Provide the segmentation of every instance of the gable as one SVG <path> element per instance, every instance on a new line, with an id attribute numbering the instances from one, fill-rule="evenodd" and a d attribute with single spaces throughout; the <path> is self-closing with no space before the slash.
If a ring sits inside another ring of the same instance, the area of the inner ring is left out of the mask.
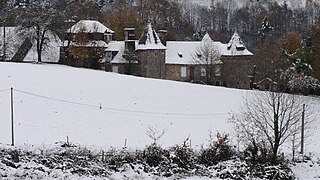
<path id="1" fill-rule="evenodd" d="M 86 33 L 114 33 L 114 31 L 113 31 L 98 21 L 90 20 L 82 20 L 80 21 L 74 25 L 69 29 L 68 28 L 67 33 L 78 33 L 82 30 Z"/>

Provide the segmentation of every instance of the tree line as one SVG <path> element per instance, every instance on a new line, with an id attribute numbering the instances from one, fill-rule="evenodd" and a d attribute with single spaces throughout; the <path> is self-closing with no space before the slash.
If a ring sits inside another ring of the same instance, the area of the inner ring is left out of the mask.
<path id="1" fill-rule="evenodd" d="M 307 1 L 306 7 L 293 9 L 289 7 L 287 3 L 280 4 L 276 2 L 264 3 L 247 3 L 240 7 L 236 0 L 222 1 L 212 0 L 209 8 L 194 4 L 190 2 L 174 0 L 84 0 L 77 1 L 69 0 L 56 0 L 52 1 L 40 0 L 20 1 L 0 0 L 0 23 L 4 26 L 19 26 L 27 33 L 29 38 L 37 42 L 37 50 L 39 54 L 45 47 L 47 39 L 45 34 L 49 31 L 54 31 L 61 39 L 65 39 L 67 29 L 76 22 L 83 19 L 92 19 L 100 21 L 116 32 L 116 40 L 124 40 L 124 27 L 136 27 L 136 37 L 140 36 L 145 25 L 149 20 L 157 30 L 162 29 L 167 30 L 167 40 L 200 40 L 207 31 L 214 40 L 226 43 L 235 31 L 239 33 L 248 49 L 254 53 L 254 64 L 252 68 L 252 80 L 257 79 L 269 78 L 278 83 L 281 91 L 295 91 L 308 94 L 313 91 L 316 80 L 311 78 L 320 79 L 320 3 Z M 37 58 L 41 61 L 41 55 Z"/>

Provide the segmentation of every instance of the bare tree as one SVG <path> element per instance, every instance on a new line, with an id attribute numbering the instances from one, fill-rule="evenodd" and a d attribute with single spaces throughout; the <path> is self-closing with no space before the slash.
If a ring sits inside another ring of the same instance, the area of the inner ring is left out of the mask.
<path id="1" fill-rule="evenodd" d="M 201 45 L 196 51 L 193 56 L 193 58 L 192 63 L 201 67 L 201 76 L 205 76 L 206 78 L 206 84 L 212 84 L 215 76 L 220 74 L 220 66 L 222 63 L 220 59 L 221 55 L 219 50 L 215 43 L 210 39 L 203 41 L 202 41 Z M 205 36 L 209 36 L 208 34 Z"/>
<path id="2" fill-rule="evenodd" d="M 5 61 L 7 60 L 6 52 L 8 48 L 8 43 L 10 39 L 7 36 L 6 27 L 7 29 L 7 24 L 10 24 L 10 17 L 12 14 L 13 4 L 14 3 L 7 0 L 1 0 L 0 3 L 0 21 L 2 28 L 2 32 L 0 32 L 0 37 L 2 36 L 2 38 L 0 38 L 0 41 L 2 40 L 2 41 L 0 45 L 0 48 L 2 44 L 2 48 L 0 54 L 0 60 Z"/>
<path id="3" fill-rule="evenodd" d="M 165 134 L 166 130 L 164 129 L 160 130 L 156 127 L 149 126 L 147 130 L 146 131 L 146 135 L 153 140 L 153 144 L 157 144 L 157 143 L 162 137 Z"/>
<path id="4" fill-rule="evenodd" d="M 48 44 L 49 39 L 48 38 L 48 34 L 50 31 L 58 34 L 59 30 L 61 30 L 62 23 L 62 19 L 58 11 L 44 3 L 44 4 L 39 3 L 39 4 L 35 3 L 30 6 L 26 7 L 24 12 L 18 17 L 18 19 L 20 26 L 20 31 L 23 36 L 26 36 L 36 43 L 38 59 L 38 62 L 42 62 L 42 53 Z"/>
<path id="5" fill-rule="evenodd" d="M 266 147 L 271 150 L 272 159 L 276 160 L 278 156 L 280 146 L 289 140 L 289 136 L 297 135 L 301 129 L 301 124 L 302 106 L 305 102 L 301 96 L 276 92 L 256 92 L 245 99 L 243 106 L 242 112 L 233 116 L 232 121 L 236 126 L 236 130 L 242 140 L 249 142 L 255 147 Z M 306 118 L 306 122 L 311 121 Z"/>

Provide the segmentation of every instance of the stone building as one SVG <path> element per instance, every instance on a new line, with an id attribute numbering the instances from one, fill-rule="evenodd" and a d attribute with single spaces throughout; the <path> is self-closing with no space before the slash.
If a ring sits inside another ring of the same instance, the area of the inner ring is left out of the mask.
<path id="1" fill-rule="evenodd" d="M 81 20 L 66 31 L 66 35 L 63 44 L 60 48 L 60 58 L 59 62 L 64 64 L 81 67 L 96 68 L 101 68 L 101 63 L 104 63 L 106 56 L 105 52 L 107 48 L 109 43 L 113 40 L 114 32 L 110 29 L 97 21 L 89 20 Z"/>
<path id="2" fill-rule="evenodd" d="M 104 53 L 100 58 L 100 68 L 109 71 L 122 74 L 127 74 L 144 77 L 189 82 L 208 84 L 222 86 L 247 89 L 251 87 L 250 78 L 250 71 L 253 66 L 252 61 L 253 54 L 247 50 L 239 35 L 235 32 L 227 44 L 215 41 L 207 34 L 203 37 L 202 41 L 165 41 L 165 31 L 161 30 L 158 34 L 149 22 L 138 41 L 135 36 L 135 28 L 125 28 L 125 41 L 112 41 L 113 31 L 98 23 L 95 29 L 92 21 L 81 21 L 69 29 L 70 32 L 63 48 L 61 54 L 63 63 L 63 57 L 67 57 L 66 59 L 75 58 L 66 56 L 67 51 L 63 51 L 63 49 L 74 43 L 70 37 L 74 37 L 82 28 L 79 24 L 84 26 L 85 31 L 88 35 L 90 43 L 84 45 L 85 47 L 92 48 L 88 44 L 95 42 L 95 48 L 102 48 Z"/>
<path id="3" fill-rule="evenodd" d="M 151 25 L 150 22 L 145 28 L 139 40 L 134 40 L 134 28 L 125 28 L 125 39 L 124 43 L 120 44 L 119 43 L 110 49 L 107 49 L 107 53 L 110 53 L 117 45 L 119 51 L 115 57 L 111 61 L 112 67 L 112 71 L 115 72 L 125 74 L 131 74 L 149 78 L 153 78 L 164 79 L 166 78 L 165 70 L 166 48 L 162 43 L 158 35 Z"/>
<path id="4" fill-rule="evenodd" d="M 253 67 L 252 60 L 253 54 L 246 49 L 238 33 L 234 33 L 228 44 L 224 44 L 220 42 L 213 41 L 207 33 L 203 38 L 202 41 L 168 41 L 167 44 L 166 71 L 166 79 L 181 81 L 196 82 L 221 86 L 250 89 L 250 81 L 249 77 L 251 68 Z"/>
<path id="5" fill-rule="evenodd" d="M 144 77 L 152 78 L 165 79 L 165 66 L 166 52 L 166 48 L 162 43 L 156 32 L 152 27 L 150 22 L 144 30 L 138 43 L 136 50 L 136 55 L 139 62 L 141 68 L 140 71 L 140 75 Z"/>
<path id="6" fill-rule="evenodd" d="M 224 86 L 238 88 L 243 88 L 247 89 L 251 87 L 252 85 L 250 81 L 251 81 L 250 76 L 252 76 L 251 71 L 254 68 L 252 60 L 253 54 L 249 51 L 247 50 L 242 40 L 239 35 L 235 32 L 227 45 L 222 45 L 222 51 L 221 62 L 222 60 L 221 72 L 223 84 Z"/>

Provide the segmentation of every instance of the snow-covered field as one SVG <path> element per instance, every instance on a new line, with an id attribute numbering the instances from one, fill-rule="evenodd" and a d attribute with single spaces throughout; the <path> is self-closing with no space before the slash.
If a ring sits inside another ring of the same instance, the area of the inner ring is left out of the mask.
<path id="1" fill-rule="evenodd" d="M 105 147 L 123 147 L 126 138 L 128 147 L 143 147 L 152 142 L 145 133 L 147 129 L 151 127 L 166 131 L 162 139 L 160 139 L 160 144 L 166 147 L 180 143 L 190 135 L 191 141 L 193 147 L 206 144 L 209 131 L 232 132 L 231 127 L 226 121 L 229 112 L 238 110 L 242 97 L 247 91 L 238 90 L 162 80 L 149 79 L 91 70 L 74 68 L 60 65 L 0 63 L 0 91 L 14 87 L 14 108 L 15 140 L 17 145 L 35 145 L 39 146 L 53 144 L 58 141 L 65 141 L 68 135 L 71 142 L 75 143 Z M 0 136 L 0 142 L 9 145 L 11 141 L 10 126 L 10 90 L 0 92 L 0 121 L 1 125 Z"/>
<path id="2" fill-rule="evenodd" d="M 215 132 L 224 132 L 232 134 L 232 125 L 228 122 L 229 112 L 239 112 L 242 98 L 254 91 L 250 91 L 200 85 L 178 82 L 143 78 L 78 68 L 74 68 L 61 65 L 0 63 L 0 143 L 4 146 L 11 143 L 10 108 L 10 87 L 14 87 L 14 118 L 15 142 L 17 146 L 27 147 L 31 146 L 40 147 L 49 147 L 60 141 L 66 141 L 67 135 L 70 142 L 96 148 L 108 148 L 112 147 L 121 148 L 126 144 L 129 148 L 142 148 L 153 142 L 145 133 L 149 127 L 155 128 L 160 131 L 165 130 L 164 136 L 160 139 L 159 144 L 166 147 L 181 143 L 190 135 L 192 148 L 198 148 L 202 145 L 206 145 L 210 131 Z M 306 147 L 306 152 L 320 153 L 320 132 L 315 125 L 315 130 Z M 319 102 L 319 98 L 314 99 Z"/>
<path id="3" fill-rule="evenodd" d="M 111 73 L 71 67 L 60 65 L 0 63 L 0 143 L 11 144 L 10 107 L 10 87 L 14 87 L 14 109 L 15 141 L 16 145 L 34 145 L 39 146 L 53 144 L 58 141 L 65 141 L 68 135 L 70 142 L 91 146 L 123 148 L 126 139 L 128 147 L 144 147 L 153 141 L 145 134 L 149 127 L 155 128 L 160 131 L 165 130 L 165 134 L 159 143 L 165 147 L 171 146 L 180 143 L 190 135 L 191 143 L 194 148 L 203 144 L 206 145 L 209 132 L 226 132 L 232 134 L 232 125 L 227 122 L 231 112 L 238 112 L 243 99 L 250 91 L 162 80 L 142 78 Z M 320 132 L 315 130 L 311 143 L 307 146 L 307 150 L 320 151 Z"/>

